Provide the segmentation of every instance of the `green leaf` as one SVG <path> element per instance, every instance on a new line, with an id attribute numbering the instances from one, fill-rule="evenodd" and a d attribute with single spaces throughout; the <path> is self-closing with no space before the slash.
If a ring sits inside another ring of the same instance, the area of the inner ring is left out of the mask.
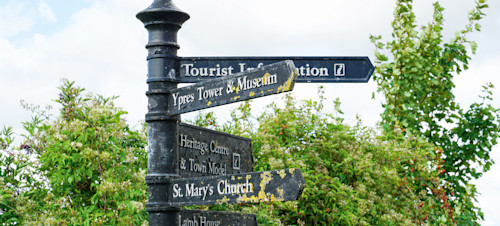
<path id="1" fill-rule="evenodd" d="M 401 75 L 401 72 L 399 68 L 394 68 L 393 73 L 396 77 L 397 76 Z"/>
<path id="2" fill-rule="evenodd" d="M 475 27 L 476 31 L 480 31 L 481 29 L 481 25 L 477 23 L 476 22 Z"/>
<path id="3" fill-rule="evenodd" d="M 477 43 L 473 41 L 471 41 L 470 44 L 472 51 L 473 54 L 475 54 L 477 49 Z"/>

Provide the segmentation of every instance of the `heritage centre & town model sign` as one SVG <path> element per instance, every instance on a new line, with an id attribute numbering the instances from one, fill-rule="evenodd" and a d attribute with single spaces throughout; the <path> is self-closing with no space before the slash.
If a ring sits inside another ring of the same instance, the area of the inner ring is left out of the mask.
<path id="1" fill-rule="evenodd" d="M 180 123 L 179 140 L 179 173 L 182 178 L 207 176 L 220 175 L 235 174 L 253 172 L 253 159 L 251 139 L 237 136 L 196 126 Z"/>
<path id="2" fill-rule="evenodd" d="M 189 15 L 176 7 L 171 0 L 154 0 L 151 6 L 137 14 L 137 18 L 142 21 L 149 34 L 149 40 L 146 46 L 148 53 L 148 90 L 146 94 L 148 98 L 148 112 L 145 119 L 148 124 L 148 173 L 145 179 L 148 186 L 149 199 L 146 205 L 150 225 L 193 226 L 245 225 L 252 226 L 257 225 L 256 216 L 251 214 L 182 209 L 182 206 L 283 201 L 298 200 L 306 184 L 300 169 L 288 169 L 260 172 L 253 172 L 253 159 L 251 139 L 182 123 L 180 114 L 290 91 L 294 88 L 295 82 L 310 83 L 368 82 L 374 70 L 368 57 L 177 57 L 177 33 L 184 22 L 189 19 Z M 178 83 L 195 83 L 189 86 L 178 88 Z"/>

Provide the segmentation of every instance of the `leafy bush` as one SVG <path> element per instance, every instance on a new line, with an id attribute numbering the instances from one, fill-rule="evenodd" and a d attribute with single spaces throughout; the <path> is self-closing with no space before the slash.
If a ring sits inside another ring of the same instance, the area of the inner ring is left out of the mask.
<path id="1" fill-rule="evenodd" d="M 350 127 L 342 121 L 339 101 L 335 101 L 336 111 L 328 115 L 323 108 L 323 89 L 319 89 L 320 101 L 298 101 L 291 95 L 284 96 L 283 107 L 274 103 L 268 106 L 263 114 L 257 117 L 252 116 L 250 102 L 245 102 L 231 112 L 231 119 L 223 125 L 218 124 L 213 113 L 199 114 L 194 123 L 253 139 L 255 162 L 255 171 L 271 170 L 296 167 L 301 169 L 306 181 L 306 187 L 300 200 L 291 202 L 211 206 L 212 210 L 237 211 L 257 214 L 259 223 L 272 225 L 363 224 L 449 223 L 453 221 L 453 212 L 448 194 L 444 191 L 447 185 L 440 175 L 442 149 L 417 137 L 405 135 L 402 130 L 379 134 L 374 130 L 363 127 L 361 122 Z M 73 82 L 64 81 L 58 102 L 61 106 L 58 117 L 40 115 L 25 124 L 27 141 L 15 155 L 4 155 L 0 159 L 5 167 L 1 168 L 1 221 L 16 224 L 74 224 L 78 225 L 101 224 L 142 224 L 147 222 L 147 214 L 144 207 L 147 197 L 147 188 L 144 182 L 146 171 L 146 130 L 134 131 L 119 117 L 125 113 L 113 105 L 113 98 L 104 98 L 98 95 L 82 96 L 84 89 L 75 87 Z M 10 129 L 4 129 L 1 142 L 4 152 L 12 142 Z"/>
<path id="2" fill-rule="evenodd" d="M 217 207 L 211 209 L 224 210 L 231 209 L 251 213 L 256 213 L 260 224 L 269 225 L 297 225 L 378 224 L 407 224 L 428 222 L 433 223 L 441 223 L 450 222 L 450 210 L 448 196 L 444 193 L 443 180 L 439 177 L 440 157 L 440 149 L 433 145 L 415 137 L 405 137 L 400 129 L 398 133 L 387 135 L 376 134 L 376 131 L 365 128 L 360 123 L 352 127 L 344 124 L 342 118 L 323 112 L 323 92 L 320 88 L 320 101 L 306 101 L 299 103 L 291 94 L 284 97 L 284 106 L 280 107 L 275 103 L 268 106 L 265 113 L 258 117 L 252 117 L 249 101 L 232 112 L 232 120 L 222 126 L 215 128 L 252 138 L 256 163 L 254 171 L 261 171 L 288 168 L 301 168 L 306 181 L 306 187 L 299 201 L 276 203 L 266 203 L 258 205 L 233 205 L 229 208 Z M 213 126 L 217 124 L 213 114 L 200 114 L 194 121 L 200 125 L 209 120 Z M 336 101 L 337 111 L 334 115 L 340 115 L 339 102 Z"/>
<path id="3" fill-rule="evenodd" d="M 31 166 L 36 167 L 36 171 L 30 175 L 16 176 L 17 171 L 11 169 L 21 169 L 27 165 L 22 161 L 13 162 L 12 157 L 0 159 L 8 166 L 13 164 L 17 167 L 7 167 L 7 173 L 2 175 L 2 197 L 11 197 L 15 199 L 2 199 L 2 211 L 10 215 L 2 214 L 1 218 L 7 218 L 5 222 L 40 225 L 51 224 L 85 224 L 140 224 L 147 221 L 147 213 L 144 208 L 147 195 L 147 188 L 144 182 L 146 171 L 147 155 L 145 151 L 146 139 L 144 132 L 132 131 L 121 117 L 125 112 L 115 107 L 113 103 L 114 98 L 107 98 L 97 95 L 82 96 L 84 89 L 74 86 L 74 82 L 63 81 L 60 97 L 57 101 L 61 106 L 59 116 L 53 119 L 49 117 L 36 117 L 30 122 L 24 123 L 28 132 L 27 141 L 30 150 Z"/>
<path id="4" fill-rule="evenodd" d="M 444 9 L 437 1 L 434 5 L 433 20 L 419 30 L 416 26 L 412 0 L 398 0 L 394 15 L 392 41 L 380 42 L 381 36 L 370 37 L 376 48 L 376 71 L 374 78 L 379 87 L 379 91 L 385 95 L 384 111 L 382 115 L 382 124 L 386 133 L 390 133 L 397 128 L 401 128 L 408 136 L 420 136 L 441 149 L 442 166 L 439 168 L 441 176 L 447 183 L 446 194 L 452 197 L 451 205 L 454 210 L 454 218 L 458 224 L 479 223 L 483 218 L 483 214 L 476 203 L 477 191 L 471 180 L 480 178 L 483 173 L 488 171 L 493 163 L 490 154 L 500 135 L 500 109 L 491 106 L 493 84 L 485 84 L 480 102 L 471 104 L 467 109 L 455 102 L 453 78 L 468 67 L 470 58 L 468 48 L 474 53 L 478 45 L 467 37 L 470 33 L 481 29 L 479 22 L 485 15 L 483 10 L 488 7 L 485 0 L 476 1 L 475 7 L 470 11 L 465 28 L 456 32 L 455 36 L 448 42 L 444 42 L 442 33 L 444 20 L 443 13 Z M 389 57 L 385 54 L 387 50 Z"/>

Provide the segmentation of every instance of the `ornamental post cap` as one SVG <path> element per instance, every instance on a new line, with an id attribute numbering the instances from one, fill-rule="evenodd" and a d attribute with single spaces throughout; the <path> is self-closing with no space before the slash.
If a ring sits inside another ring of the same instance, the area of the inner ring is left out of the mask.
<path id="1" fill-rule="evenodd" d="M 171 0 L 154 0 L 154 2 L 146 9 L 138 13 L 136 17 L 143 22 L 146 26 L 153 23 L 167 23 L 174 24 L 180 26 L 191 17 L 188 14 L 179 9 Z"/>

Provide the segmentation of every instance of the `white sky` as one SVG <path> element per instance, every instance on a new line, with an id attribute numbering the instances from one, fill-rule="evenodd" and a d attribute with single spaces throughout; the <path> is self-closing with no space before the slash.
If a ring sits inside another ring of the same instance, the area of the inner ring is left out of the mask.
<path id="1" fill-rule="evenodd" d="M 107 96 L 119 95 L 118 104 L 129 112 L 127 119 L 133 125 L 144 119 L 147 103 L 145 93 L 147 89 L 146 80 L 147 67 L 145 46 L 147 42 L 147 33 L 140 21 L 135 18 L 135 14 L 149 6 L 153 0 L 0 0 L 0 125 L 13 126 L 18 133 L 22 132 L 22 121 L 30 120 L 31 114 L 20 107 L 20 100 L 39 105 L 55 105 L 51 100 L 56 100 L 61 77 L 68 78 L 89 91 Z M 176 5 L 191 16 L 179 32 L 178 41 L 180 45 L 179 56 L 367 56 L 373 61 L 373 47 L 369 40 L 369 34 L 382 35 L 387 41 L 390 37 L 394 0 L 327 1 L 323 0 L 238 0 L 173 0 Z M 478 53 L 471 58 L 470 69 L 456 78 L 456 100 L 465 107 L 476 100 L 483 84 L 490 82 L 499 87 L 494 91 L 496 108 L 500 108 L 500 78 L 495 66 L 500 60 L 500 1 L 490 1 L 490 8 L 486 10 L 487 16 L 482 22 L 483 31 L 470 36 L 479 43 Z M 339 96 L 347 122 L 353 122 L 357 113 L 367 125 L 374 125 L 379 118 L 381 97 L 371 100 L 372 93 L 376 88 L 372 81 L 366 84 L 324 84 L 329 102 Z M 497 163 L 477 184 L 481 193 L 479 202 L 487 218 L 483 225 L 500 225 L 500 218 L 496 206 L 500 201 L 500 168 Z M 465 25 L 467 13 L 473 7 L 473 0 L 445 0 L 441 2 L 445 9 L 445 40 L 449 40 L 453 33 Z M 426 24 L 432 17 L 432 0 L 417 0 L 414 6 L 419 24 Z M 297 84 L 292 93 L 301 99 L 315 98 L 317 84 Z M 267 97 L 254 100 L 254 113 L 274 99 L 280 97 Z M 227 111 L 235 105 L 214 108 L 219 119 L 227 117 Z M 497 146 L 491 156 L 500 163 L 500 151 Z M 192 118 L 194 113 L 183 115 L 184 119 Z"/>

